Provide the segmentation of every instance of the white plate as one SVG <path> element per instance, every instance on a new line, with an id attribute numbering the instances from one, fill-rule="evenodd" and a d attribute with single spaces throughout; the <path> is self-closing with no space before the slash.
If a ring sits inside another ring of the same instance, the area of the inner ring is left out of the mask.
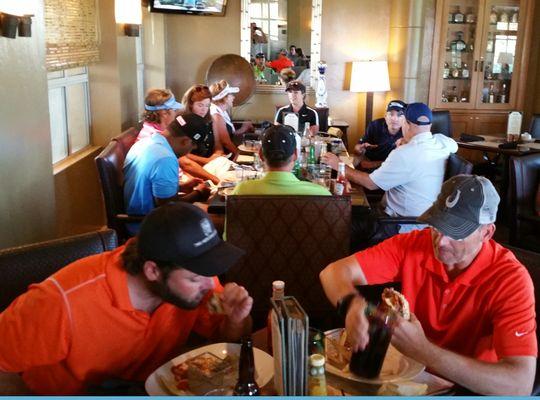
<path id="1" fill-rule="evenodd" d="M 154 396 L 164 396 L 173 394 L 178 395 L 192 395 L 192 393 L 175 389 L 174 378 L 170 368 L 203 353 L 209 352 L 221 358 L 229 354 L 239 356 L 241 345 L 233 343 L 217 343 L 195 349 L 179 356 L 166 363 L 153 372 L 147 379 L 145 383 L 145 388 L 148 394 Z M 254 348 L 254 357 L 256 372 L 256 381 L 260 388 L 265 385 L 273 378 L 274 368 L 274 364 L 273 357 L 259 349 Z"/>
<path id="2" fill-rule="evenodd" d="M 244 145 L 245 144 L 240 144 L 238 147 L 239 150 L 243 152 L 253 153 L 257 153 L 259 150 L 259 148 L 249 148 Z"/>
<path id="3" fill-rule="evenodd" d="M 326 367 L 326 371 L 337 376 L 353 381 L 374 384 L 380 384 L 414 379 L 418 375 L 425 369 L 425 366 L 403 355 L 390 344 L 379 377 L 371 379 L 361 377 L 356 375 L 349 371 L 348 365 L 341 369 L 327 362 Z M 325 337 L 330 337 L 339 343 L 339 338 L 343 329 L 339 328 L 325 332 Z M 332 344 L 326 341 L 325 348 Z"/>

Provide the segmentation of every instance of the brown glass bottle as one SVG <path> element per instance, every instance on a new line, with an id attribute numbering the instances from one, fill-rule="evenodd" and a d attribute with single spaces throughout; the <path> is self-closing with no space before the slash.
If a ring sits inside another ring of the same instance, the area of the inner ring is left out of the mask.
<path id="1" fill-rule="evenodd" d="M 253 349 L 253 343 L 251 337 L 244 337 L 242 340 L 242 344 L 239 363 L 239 378 L 232 395 L 239 396 L 257 396 L 261 393 L 259 387 L 255 380 L 255 367 Z"/>
<path id="2" fill-rule="evenodd" d="M 380 373 L 392 335 L 395 318 L 393 312 L 379 308 L 369 307 L 366 311 L 369 324 L 368 332 L 369 336 L 369 342 L 365 349 L 352 354 L 349 367 L 350 371 L 359 376 L 367 378 L 376 378 Z"/>

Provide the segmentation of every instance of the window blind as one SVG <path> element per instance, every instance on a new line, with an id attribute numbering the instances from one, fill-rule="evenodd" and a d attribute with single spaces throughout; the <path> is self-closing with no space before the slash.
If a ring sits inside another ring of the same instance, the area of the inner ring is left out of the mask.
<path id="1" fill-rule="evenodd" d="M 85 66 L 99 61 L 99 35 L 98 12 L 96 0 L 45 0 L 45 26 L 46 48 L 46 67 L 48 71 L 53 71 Z"/>

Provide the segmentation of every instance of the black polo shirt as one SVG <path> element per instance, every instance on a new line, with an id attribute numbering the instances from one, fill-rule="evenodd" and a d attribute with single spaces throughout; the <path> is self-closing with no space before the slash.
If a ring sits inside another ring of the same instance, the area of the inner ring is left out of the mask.
<path id="1" fill-rule="evenodd" d="M 375 148 L 367 148 L 365 154 L 368 159 L 372 161 L 384 161 L 392 150 L 396 147 L 395 142 L 403 136 L 401 128 L 395 135 L 390 134 L 388 127 L 384 118 L 373 120 L 369 125 L 365 134 L 359 143 L 369 143 L 379 146 Z"/>
<path id="2" fill-rule="evenodd" d="M 306 122 L 309 122 L 310 126 L 319 125 L 319 120 L 317 112 L 313 109 L 309 107 L 304 103 L 297 114 L 298 115 L 299 123 L 298 130 L 303 131 Z M 288 105 L 280 108 L 277 112 L 275 118 L 275 123 L 283 124 L 285 114 L 290 113 L 294 113 L 292 105 Z"/>

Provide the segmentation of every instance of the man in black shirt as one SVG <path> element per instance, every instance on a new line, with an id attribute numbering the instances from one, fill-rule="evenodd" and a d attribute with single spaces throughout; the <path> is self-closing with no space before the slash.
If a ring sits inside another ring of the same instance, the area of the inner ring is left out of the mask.
<path id="1" fill-rule="evenodd" d="M 317 112 L 305 104 L 306 88 L 302 83 L 296 80 L 293 80 L 287 84 L 286 90 L 290 103 L 288 106 L 281 107 L 277 112 L 275 116 L 275 124 L 284 124 L 284 118 L 287 113 L 296 113 L 298 117 L 298 126 L 293 126 L 293 129 L 299 131 L 303 131 L 306 122 L 310 123 L 310 129 L 313 134 L 316 134 L 319 130 L 319 121 Z"/>
<path id="2" fill-rule="evenodd" d="M 370 170 L 378 168 L 396 146 L 396 142 L 403 137 L 401 128 L 405 120 L 404 113 L 407 106 L 403 101 L 397 100 L 393 100 L 388 103 L 386 114 L 384 118 L 376 119 L 369 124 L 365 134 L 355 147 L 355 154 L 365 156 L 358 166 L 362 169 L 366 169 Z"/>

